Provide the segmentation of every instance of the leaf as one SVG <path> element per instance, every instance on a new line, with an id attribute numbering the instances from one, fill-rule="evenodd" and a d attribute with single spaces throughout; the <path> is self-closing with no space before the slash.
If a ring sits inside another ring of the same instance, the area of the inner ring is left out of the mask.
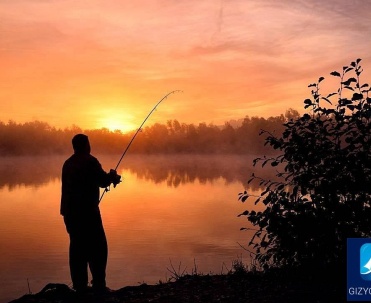
<path id="1" fill-rule="evenodd" d="M 331 93 L 329 94 L 328 94 L 326 98 L 328 98 L 332 96 L 338 94 L 336 93 Z"/>
<path id="2" fill-rule="evenodd" d="M 358 93 L 354 93 L 352 99 L 353 101 L 358 100 L 362 100 L 363 99 L 363 95 Z"/>
<path id="3" fill-rule="evenodd" d="M 329 73 L 334 76 L 341 77 L 340 73 L 336 71 L 332 71 L 334 72 Z"/>
<path id="4" fill-rule="evenodd" d="M 363 69 L 360 69 L 360 67 L 356 69 L 356 75 L 359 76 L 363 71 Z"/>
<path id="5" fill-rule="evenodd" d="M 354 78 L 352 77 L 350 78 L 345 81 L 344 81 L 340 83 L 343 84 L 347 86 L 349 86 L 352 82 L 356 82 L 358 81 Z"/>
<path id="6" fill-rule="evenodd" d="M 331 101 L 327 98 L 325 97 L 320 98 L 324 100 L 327 102 L 332 105 Z"/>
<path id="7" fill-rule="evenodd" d="M 308 87 L 316 87 L 316 84 L 314 83 L 310 84 L 309 83 Z"/>
<path id="8" fill-rule="evenodd" d="M 246 209 L 244 212 L 239 214 L 238 217 L 243 216 L 247 216 L 249 213 L 248 209 L 247 211 Z"/>
<path id="9" fill-rule="evenodd" d="M 325 79 L 324 77 L 320 77 L 318 81 L 318 83 L 319 83 Z"/>
<path id="10" fill-rule="evenodd" d="M 356 83 L 358 81 L 353 77 L 352 77 L 347 80 L 350 82 L 352 82 Z"/>

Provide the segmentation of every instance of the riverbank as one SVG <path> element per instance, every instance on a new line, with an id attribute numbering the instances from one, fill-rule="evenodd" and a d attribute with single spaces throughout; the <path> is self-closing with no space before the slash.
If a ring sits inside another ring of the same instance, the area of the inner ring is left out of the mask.
<path id="1" fill-rule="evenodd" d="M 223 275 L 186 275 L 173 282 L 162 283 L 154 285 L 143 284 L 138 286 L 127 286 L 104 295 L 97 296 L 92 293 L 79 297 L 67 286 L 63 284 L 49 284 L 37 294 L 29 294 L 10 302 L 13 303 L 70 303 L 74 302 L 127 303 L 140 303 L 144 302 L 161 303 L 177 302 L 175 303 L 202 302 L 212 303 L 217 302 L 245 303 L 254 302 L 260 303 L 281 302 L 289 303 L 300 302 L 345 302 L 346 300 L 344 288 L 339 278 L 335 276 L 331 277 L 325 274 L 302 275 L 297 272 L 293 273 L 278 271 L 265 272 L 267 273 L 257 272 L 235 273 Z"/>

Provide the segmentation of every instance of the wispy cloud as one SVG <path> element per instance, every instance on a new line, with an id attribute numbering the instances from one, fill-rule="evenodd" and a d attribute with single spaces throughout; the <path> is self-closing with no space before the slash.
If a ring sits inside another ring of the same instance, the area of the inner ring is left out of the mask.
<path id="1" fill-rule="evenodd" d="M 10 100 L 15 105 L 1 108 L 0 120 L 51 117 L 57 114 L 61 124 L 72 125 L 72 120 L 85 121 L 82 109 L 88 105 L 97 111 L 102 104 L 127 111 L 133 103 L 138 114 L 148 106 L 147 100 L 173 89 L 182 89 L 186 92 L 180 98 L 182 105 L 170 104 L 167 112 L 171 117 L 157 115 L 159 119 L 176 118 L 187 122 L 204 121 L 220 122 L 234 113 L 254 114 L 267 116 L 285 111 L 289 107 L 300 107 L 306 92 L 306 84 L 359 57 L 363 58 L 366 71 L 371 65 L 369 37 L 371 33 L 371 2 L 366 1 L 272 0 L 209 0 L 195 1 L 164 0 L 112 1 L 84 0 L 18 1 L 0 1 L 0 59 L 3 69 L 0 73 L 0 103 Z M 68 104 L 65 115 L 60 102 Z M 45 103 L 50 109 L 48 115 Z"/>

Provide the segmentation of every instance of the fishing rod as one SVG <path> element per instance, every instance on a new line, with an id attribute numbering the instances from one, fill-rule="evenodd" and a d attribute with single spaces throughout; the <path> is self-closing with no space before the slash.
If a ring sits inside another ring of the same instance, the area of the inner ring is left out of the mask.
<path id="1" fill-rule="evenodd" d="M 125 155 L 130 147 L 132 143 L 138 134 L 142 129 L 143 126 L 148 119 L 151 115 L 156 109 L 160 103 L 164 100 L 170 95 L 179 92 L 183 92 L 180 90 L 174 90 L 165 95 L 162 99 L 158 101 L 156 105 L 155 105 L 146 117 L 135 133 L 126 147 L 117 164 L 114 170 L 116 171 Z M 101 201 L 105 193 L 109 191 L 109 187 L 107 187 L 103 192 L 99 200 L 99 202 Z"/>

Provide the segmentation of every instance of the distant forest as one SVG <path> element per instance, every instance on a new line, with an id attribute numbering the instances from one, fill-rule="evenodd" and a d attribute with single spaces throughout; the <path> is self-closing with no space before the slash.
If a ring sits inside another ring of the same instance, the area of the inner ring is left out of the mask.
<path id="1" fill-rule="evenodd" d="M 237 121 L 225 122 L 224 126 L 217 126 L 212 124 L 200 123 L 198 125 L 181 123 L 176 120 L 170 120 L 163 124 L 157 123 L 143 128 L 130 147 L 130 153 L 168 154 L 172 153 L 193 154 L 253 154 L 272 153 L 271 149 L 265 147 L 264 142 L 265 137 L 258 135 L 262 129 L 279 135 L 283 130 L 283 123 L 300 115 L 296 110 L 290 109 L 279 116 L 266 118 L 258 117 L 246 117 Z M 118 154 L 122 153 L 136 131 L 124 133 L 118 130 L 110 131 L 106 128 L 91 130 L 83 130 L 77 126 L 60 129 L 54 127 L 45 122 L 38 121 L 28 122 L 23 124 L 12 121 L 5 123 L 0 121 L 0 155 L 4 156 L 23 155 L 41 155 L 64 154 L 72 153 L 71 138 L 78 133 L 83 133 L 89 136 L 92 148 L 92 154 Z"/>

